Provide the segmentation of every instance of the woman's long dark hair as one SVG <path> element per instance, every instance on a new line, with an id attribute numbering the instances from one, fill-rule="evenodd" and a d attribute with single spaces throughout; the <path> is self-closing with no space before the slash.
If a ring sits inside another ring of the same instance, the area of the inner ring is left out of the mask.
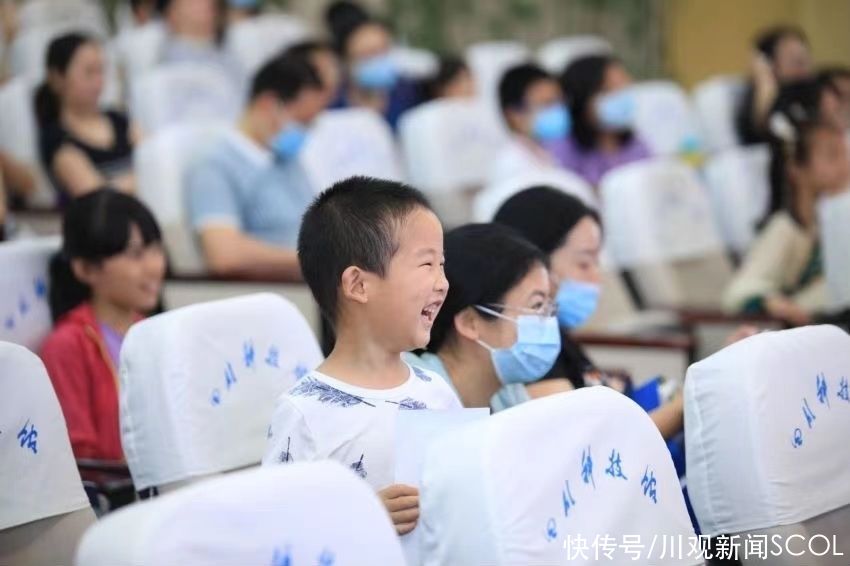
<path id="1" fill-rule="evenodd" d="M 95 41 L 92 37 L 83 34 L 74 32 L 63 35 L 53 40 L 50 44 L 47 51 L 46 62 L 47 73 L 55 72 L 64 75 L 78 50 L 82 46 Z M 49 79 L 45 78 L 37 90 L 35 97 L 35 111 L 38 124 L 42 128 L 48 125 L 58 122 L 61 109 L 61 102 L 58 95 L 49 84 Z"/>
<path id="2" fill-rule="evenodd" d="M 91 298 L 91 289 L 75 277 L 71 265 L 72 260 L 79 259 L 94 263 L 98 263 L 123 252 L 128 246 L 132 226 L 137 226 L 146 245 L 162 241 L 161 231 L 152 213 L 138 199 L 110 188 L 103 188 L 73 200 L 66 209 L 63 221 L 63 244 L 61 252 L 52 258 L 50 266 L 50 284 L 49 303 L 54 321 Z"/>
<path id="3" fill-rule="evenodd" d="M 570 108 L 573 126 L 572 135 L 579 146 L 587 152 L 595 149 L 600 131 L 594 123 L 590 106 L 592 99 L 601 91 L 604 81 L 605 73 L 609 66 L 622 63 L 614 57 L 605 55 L 595 55 L 581 58 L 570 64 L 560 76 L 559 81 Z M 628 143 L 632 137 L 632 132 L 624 132 L 619 135 L 621 144 Z"/>

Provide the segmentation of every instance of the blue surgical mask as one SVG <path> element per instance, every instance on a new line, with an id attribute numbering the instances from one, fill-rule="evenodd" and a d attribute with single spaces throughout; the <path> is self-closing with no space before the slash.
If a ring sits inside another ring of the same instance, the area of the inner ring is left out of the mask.
<path id="1" fill-rule="evenodd" d="M 398 81 L 398 74 L 394 60 L 390 54 L 384 54 L 371 57 L 357 64 L 354 69 L 354 79 L 357 85 L 364 89 L 371 90 L 384 91 L 392 89 Z"/>
<path id="2" fill-rule="evenodd" d="M 517 326 L 517 340 L 511 348 L 494 348 L 479 340 L 478 343 L 489 351 L 497 375 L 502 384 L 521 383 L 530 383 L 542 378 L 553 366 L 561 350 L 561 340 L 557 319 L 553 316 L 522 315 L 514 319 L 482 306 L 475 306 L 479 310 L 500 318 L 514 322 Z"/>
<path id="3" fill-rule="evenodd" d="M 596 113 L 601 126 L 604 130 L 613 131 L 622 131 L 631 129 L 634 124 L 637 111 L 637 102 L 633 92 L 629 89 L 624 89 L 601 96 L 596 104 Z"/>
<path id="4" fill-rule="evenodd" d="M 271 139 L 270 146 L 275 155 L 281 160 L 286 161 L 295 158 L 303 146 L 306 141 L 307 131 L 302 125 L 296 122 L 290 122 Z"/>
<path id="5" fill-rule="evenodd" d="M 565 280 L 560 285 L 556 296 L 557 310 L 557 317 L 560 324 L 567 328 L 573 329 L 584 325 L 597 309 L 600 295 L 600 286 L 572 280 Z"/>
<path id="6" fill-rule="evenodd" d="M 532 134 L 535 139 L 540 142 L 548 142 L 564 138 L 569 134 L 571 126 L 571 117 L 567 108 L 564 104 L 556 103 L 536 111 L 533 117 L 532 130 Z"/>

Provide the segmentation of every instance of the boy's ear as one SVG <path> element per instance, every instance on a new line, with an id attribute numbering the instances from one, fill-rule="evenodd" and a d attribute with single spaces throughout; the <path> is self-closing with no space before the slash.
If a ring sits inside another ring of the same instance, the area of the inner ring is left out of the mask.
<path id="1" fill-rule="evenodd" d="M 350 266 L 343 271 L 341 278 L 341 291 L 344 298 L 362 304 L 368 303 L 368 291 L 366 281 L 365 272 L 360 268 L 356 266 Z"/>
<path id="2" fill-rule="evenodd" d="M 480 319 L 474 311 L 473 307 L 467 307 L 456 314 L 453 321 L 455 329 L 459 336 L 463 337 L 469 340 L 475 341 L 479 339 L 479 329 Z"/>

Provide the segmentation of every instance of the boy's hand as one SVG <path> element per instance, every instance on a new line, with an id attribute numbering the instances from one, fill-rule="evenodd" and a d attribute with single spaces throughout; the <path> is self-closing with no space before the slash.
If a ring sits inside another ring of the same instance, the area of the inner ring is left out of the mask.
<path id="1" fill-rule="evenodd" d="M 409 534 L 415 527 L 419 517 L 419 493 L 417 488 L 408 485 L 400 484 L 393 484 L 379 491 L 378 494 L 389 513 L 393 523 L 399 536 Z"/>

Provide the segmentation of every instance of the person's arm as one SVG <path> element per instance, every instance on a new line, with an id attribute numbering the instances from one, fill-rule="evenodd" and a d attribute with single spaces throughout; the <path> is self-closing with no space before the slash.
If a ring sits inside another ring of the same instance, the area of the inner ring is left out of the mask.
<path id="1" fill-rule="evenodd" d="M 14 194 L 21 197 L 28 197 L 36 190 L 36 179 L 32 168 L 4 152 L 0 152 L 0 172 L 2 172 L 2 180 L 6 187 L 9 194 Z"/>
<path id="2" fill-rule="evenodd" d="M 762 135 L 767 132 L 769 114 L 775 103 L 779 88 L 770 63 L 762 53 L 756 53 L 753 57 L 752 67 L 753 89 L 752 105 L 750 109 L 750 125 L 753 131 Z"/>
<path id="3" fill-rule="evenodd" d="M 71 197 L 79 197 L 95 190 L 105 185 L 107 180 L 99 173 L 90 160 L 81 150 L 65 143 L 56 153 L 51 163 L 52 172 L 61 185 L 67 190 Z"/>
<path id="4" fill-rule="evenodd" d="M 201 244 L 207 266 L 213 274 L 221 276 L 238 276 L 264 278 L 286 281 L 298 282 L 302 280 L 300 264 L 295 250 L 271 245 L 246 235 L 238 227 L 225 225 L 208 225 L 200 230 Z"/>
<path id="5" fill-rule="evenodd" d="M 572 384 L 567 378 L 548 378 L 524 385 L 531 399 L 535 399 L 555 394 L 575 390 Z"/>
<path id="6" fill-rule="evenodd" d="M 387 510 L 399 536 L 406 535 L 415 529 L 419 517 L 419 490 L 415 487 L 403 484 L 394 484 L 378 491 L 378 495 Z"/>
<path id="7" fill-rule="evenodd" d="M 84 364 L 77 341 L 67 335 L 53 335 L 47 339 L 40 354 L 44 363 L 63 412 L 75 458 L 90 458 L 98 455 L 98 437 L 91 402 L 92 395 L 88 369 Z"/>
<path id="8" fill-rule="evenodd" d="M 671 400 L 650 413 L 650 417 L 655 424 L 664 439 L 668 440 L 674 437 L 684 429 L 684 399 L 682 393 L 678 392 Z"/>

